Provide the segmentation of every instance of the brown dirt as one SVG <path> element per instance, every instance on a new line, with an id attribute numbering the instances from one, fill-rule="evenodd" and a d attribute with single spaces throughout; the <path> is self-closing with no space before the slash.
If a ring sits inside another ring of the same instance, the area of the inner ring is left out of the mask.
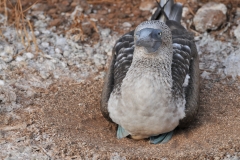
<path id="1" fill-rule="evenodd" d="M 83 159 L 90 158 L 109 159 L 113 154 L 117 153 L 122 157 L 129 159 L 158 159 L 162 158 L 177 159 L 202 159 L 206 158 L 213 159 L 217 157 L 221 158 L 228 153 L 233 154 L 240 151 L 240 119 L 239 115 L 240 111 L 240 81 L 224 80 L 202 80 L 200 91 L 200 103 L 199 112 L 194 123 L 187 129 L 175 131 L 174 135 L 170 142 L 166 144 L 153 145 L 147 140 L 136 141 L 126 138 L 120 140 L 116 138 L 116 125 L 107 122 L 102 116 L 99 108 L 100 96 L 103 82 L 100 80 L 94 80 L 90 79 L 82 83 L 76 83 L 69 81 L 57 82 L 47 89 L 39 92 L 34 99 L 32 99 L 30 104 L 25 104 L 24 109 L 16 110 L 15 113 L 20 116 L 21 121 L 18 119 L 9 119 L 3 114 L 0 115 L 1 128 L 8 126 L 15 126 L 24 122 L 28 128 L 18 131 L 23 135 L 30 137 L 30 138 L 38 134 L 46 133 L 50 135 L 54 142 L 48 149 L 50 150 L 56 146 L 52 158 L 67 159 Z M 128 3 L 119 1 L 116 6 L 112 7 L 113 15 L 103 12 L 97 16 L 106 18 L 98 25 L 110 28 L 121 33 L 126 32 L 120 27 L 115 27 L 124 22 L 134 20 L 130 17 L 126 16 L 120 17 L 124 14 L 118 12 L 118 7 Z M 129 6 L 128 12 L 135 10 L 136 14 L 140 17 L 132 27 L 133 28 L 141 21 L 146 20 L 150 13 L 139 11 L 138 7 L 133 4 L 139 4 L 139 1 L 135 1 Z M 99 5 L 101 9 L 110 7 L 112 3 L 107 2 L 102 4 L 94 4 L 97 10 Z M 32 131 L 27 129 L 33 125 L 37 126 L 38 131 Z M 24 101 L 30 100 L 21 99 L 21 95 L 18 102 L 24 105 Z M 55 8 L 56 13 L 53 10 L 51 15 L 59 18 Z M 106 21 L 113 16 L 117 19 Z M 25 112 L 29 107 L 32 111 Z M 71 7 L 65 9 L 73 10 Z M 60 25 L 65 21 L 62 21 L 58 24 Z"/>
<path id="2" fill-rule="evenodd" d="M 100 112 L 100 97 L 102 86 L 102 80 L 91 80 L 81 83 L 67 82 L 63 84 L 54 84 L 31 107 L 37 110 L 29 115 L 24 113 L 29 126 L 38 122 L 38 129 L 42 132 L 52 135 L 54 142 L 58 149 L 55 153 L 54 157 L 83 158 L 96 156 L 101 159 L 106 159 L 110 157 L 112 153 L 119 153 L 119 155 L 124 156 L 128 159 L 157 159 L 161 158 L 180 159 L 198 159 L 219 157 L 223 157 L 228 153 L 233 154 L 240 151 L 240 128 L 239 124 L 240 120 L 239 114 L 240 110 L 240 96 L 239 81 L 230 83 L 229 80 L 214 81 L 206 80 L 201 82 L 200 99 L 200 103 L 199 112 L 194 123 L 188 129 L 180 130 L 176 130 L 173 137 L 169 143 L 156 145 L 150 144 L 148 140 L 137 141 L 126 138 L 120 140 L 116 138 L 116 126 L 106 121 L 102 116 Z M 24 134 L 37 134 L 26 130 Z M 34 122 L 28 122 L 30 117 Z"/>

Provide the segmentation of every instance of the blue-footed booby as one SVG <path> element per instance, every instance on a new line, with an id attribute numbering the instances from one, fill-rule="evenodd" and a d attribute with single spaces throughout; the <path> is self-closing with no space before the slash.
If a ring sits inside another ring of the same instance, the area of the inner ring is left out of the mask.
<path id="1" fill-rule="evenodd" d="M 158 8 L 149 21 L 145 21 L 138 25 L 136 29 L 122 36 L 116 43 L 113 49 L 111 62 L 105 78 L 101 102 L 101 110 L 104 117 L 110 121 L 118 124 L 117 135 L 118 138 L 123 138 L 128 136 L 134 139 L 141 139 L 150 138 L 150 142 L 154 144 L 168 142 L 171 138 L 173 134 L 173 130 L 177 127 L 187 127 L 193 120 L 196 115 L 198 109 L 199 91 L 199 59 L 193 35 L 186 30 L 180 23 L 182 11 L 182 5 L 179 3 L 174 3 L 174 0 L 161 0 Z"/>

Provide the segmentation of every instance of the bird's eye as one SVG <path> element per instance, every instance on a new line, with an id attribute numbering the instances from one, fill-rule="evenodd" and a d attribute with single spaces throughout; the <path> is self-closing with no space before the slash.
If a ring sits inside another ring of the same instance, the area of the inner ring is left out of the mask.
<path id="1" fill-rule="evenodd" d="M 162 32 L 158 32 L 158 36 L 161 36 L 162 34 Z"/>

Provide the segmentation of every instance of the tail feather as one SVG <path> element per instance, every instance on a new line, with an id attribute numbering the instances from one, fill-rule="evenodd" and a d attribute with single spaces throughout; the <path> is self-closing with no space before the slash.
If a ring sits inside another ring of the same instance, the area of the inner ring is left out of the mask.
<path id="1" fill-rule="evenodd" d="M 175 3 L 172 7 L 171 13 L 169 17 L 169 20 L 173 20 L 179 22 L 180 23 L 182 16 L 182 12 L 183 8 L 181 3 Z"/>
<path id="2" fill-rule="evenodd" d="M 151 20 L 159 20 L 165 22 L 168 20 L 171 20 L 176 21 L 180 23 L 182 16 L 182 4 L 180 3 L 174 3 L 174 0 L 161 0 L 160 5 L 155 12 L 151 18 Z"/>
<path id="3" fill-rule="evenodd" d="M 164 7 L 163 10 L 164 8 L 164 11 L 168 18 L 169 18 L 169 16 L 171 12 L 172 7 L 174 4 L 174 0 L 168 0 L 170 1 L 166 0 L 161 0 L 160 3 L 161 7 Z"/>

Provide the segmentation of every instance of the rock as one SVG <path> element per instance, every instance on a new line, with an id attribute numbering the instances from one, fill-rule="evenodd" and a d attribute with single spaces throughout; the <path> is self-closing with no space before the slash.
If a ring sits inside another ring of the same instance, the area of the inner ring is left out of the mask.
<path id="1" fill-rule="evenodd" d="M 38 31 L 34 31 L 34 35 L 36 36 L 39 36 L 40 34 L 40 32 Z"/>
<path id="2" fill-rule="evenodd" d="M 139 9 L 143 11 L 149 11 L 154 8 L 154 7 L 156 4 L 156 2 L 151 0 L 145 0 L 147 1 L 142 1 L 140 5 Z"/>
<path id="3" fill-rule="evenodd" d="M 108 28 L 104 29 L 101 30 L 101 35 L 105 37 L 106 37 L 110 34 L 111 30 Z"/>
<path id="4" fill-rule="evenodd" d="M 58 48 L 55 48 L 55 52 L 58 54 L 61 54 L 62 52 L 63 51 Z"/>
<path id="5" fill-rule="evenodd" d="M 234 30 L 234 34 L 238 41 L 240 42 L 240 25 L 238 25 L 238 27 Z"/>
<path id="6" fill-rule="evenodd" d="M 64 51 L 63 55 L 64 57 L 68 57 L 70 54 L 70 52 L 68 51 Z"/>
<path id="7" fill-rule="evenodd" d="M 123 27 L 130 28 L 132 25 L 128 22 L 124 22 L 123 25 Z"/>
<path id="8" fill-rule="evenodd" d="M 197 12 L 193 20 L 196 30 L 200 32 L 204 32 L 210 29 L 211 30 L 215 30 L 222 24 L 226 21 L 226 18 L 227 8 L 224 4 L 220 3 L 213 2 L 209 2 L 201 7 Z"/>
<path id="9" fill-rule="evenodd" d="M 0 86 L 4 86 L 4 84 L 5 84 L 3 80 L 0 80 Z"/>
<path id="10" fill-rule="evenodd" d="M 28 52 L 23 54 L 25 55 L 24 56 L 29 59 L 32 59 L 34 56 L 32 53 Z"/>
<path id="11" fill-rule="evenodd" d="M 47 42 L 42 42 L 41 45 L 45 48 L 49 47 L 49 43 Z"/>
<path id="12" fill-rule="evenodd" d="M 22 56 L 17 56 L 16 59 L 17 62 L 25 61 L 25 58 Z"/>
<path id="13" fill-rule="evenodd" d="M 57 37 L 56 41 L 56 45 L 63 46 L 65 46 L 66 42 L 67 44 L 66 38 L 61 37 Z"/>
<path id="14" fill-rule="evenodd" d="M 188 17 L 187 16 L 190 12 L 188 8 L 189 7 L 183 7 L 182 17 L 184 18 Z"/>

